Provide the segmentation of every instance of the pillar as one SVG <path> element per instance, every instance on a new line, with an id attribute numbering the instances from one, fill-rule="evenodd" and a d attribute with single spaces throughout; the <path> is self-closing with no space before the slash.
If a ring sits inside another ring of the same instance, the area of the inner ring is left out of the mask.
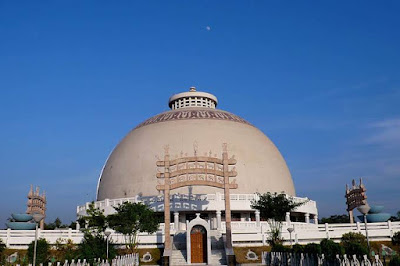
<path id="1" fill-rule="evenodd" d="M 260 211 L 259 210 L 255 210 L 255 215 L 256 223 L 256 227 L 260 227 Z"/>
<path id="2" fill-rule="evenodd" d="M 353 210 L 349 210 L 351 211 L 348 211 L 349 216 L 349 220 L 350 224 L 353 224 L 354 222 Z"/>
<path id="3" fill-rule="evenodd" d="M 174 212 L 174 225 L 175 231 L 178 231 L 179 229 L 179 212 Z"/>
<path id="4" fill-rule="evenodd" d="M 286 212 L 286 215 L 285 220 L 288 226 L 289 225 L 290 225 L 291 222 L 290 217 L 290 212 Z"/>
<path id="5" fill-rule="evenodd" d="M 220 230 L 222 229 L 221 220 L 221 212 L 222 211 L 218 210 L 216 212 L 217 225 L 217 229 Z"/>
<path id="6" fill-rule="evenodd" d="M 305 223 L 310 223 L 310 214 L 309 213 L 305 213 Z"/>
<path id="7" fill-rule="evenodd" d="M 314 215 L 314 224 L 318 224 L 318 215 Z"/>

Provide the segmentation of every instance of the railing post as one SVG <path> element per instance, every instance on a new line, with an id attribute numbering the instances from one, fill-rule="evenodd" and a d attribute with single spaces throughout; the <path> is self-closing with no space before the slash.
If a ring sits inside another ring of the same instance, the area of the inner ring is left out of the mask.
<path id="1" fill-rule="evenodd" d="M 285 220 L 287 224 L 287 226 L 290 226 L 291 221 L 290 218 L 290 212 L 286 212 L 285 216 Z"/>
<path id="2" fill-rule="evenodd" d="M 72 228 L 68 228 L 68 238 L 71 239 L 72 237 Z"/>
<path id="3" fill-rule="evenodd" d="M 388 226 L 390 237 L 391 239 L 393 237 L 392 224 L 393 223 L 389 220 L 387 221 L 388 225 Z"/>
<path id="4" fill-rule="evenodd" d="M 357 222 L 356 224 L 357 230 L 360 234 L 361 230 L 360 222 Z"/>
<path id="5" fill-rule="evenodd" d="M 329 239 L 330 239 L 329 232 L 329 227 L 328 223 L 325 223 L 325 228 L 326 238 Z"/>
<path id="6" fill-rule="evenodd" d="M 105 201 L 105 207 L 111 206 L 110 205 L 110 201 L 107 197 L 104 201 Z"/>
<path id="7" fill-rule="evenodd" d="M 9 242 L 11 237 L 11 229 L 9 228 L 8 227 L 7 232 L 6 247 L 9 248 L 10 246 Z"/>
<path id="8" fill-rule="evenodd" d="M 257 227 L 260 227 L 260 211 L 259 210 L 255 210 L 255 214 L 256 224 Z"/>
<path id="9" fill-rule="evenodd" d="M 264 233 L 262 233 L 262 245 L 265 246 L 266 244 L 266 238 Z"/>

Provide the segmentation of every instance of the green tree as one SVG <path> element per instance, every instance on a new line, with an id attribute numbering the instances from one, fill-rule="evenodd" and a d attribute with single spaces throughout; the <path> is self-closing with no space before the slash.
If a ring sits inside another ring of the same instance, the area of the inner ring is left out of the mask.
<path id="1" fill-rule="evenodd" d="M 341 255 L 345 253 L 344 252 L 343 247 L 340 246 L 340 244 L 334 242 L 334 241 L 327 239 L 323 239 L 320 243 L 321 249 L 325 256 L 328 261 L 333 262 L 335 259 L 337 254 Z"/>
<path id="2" fill-rule="evenodd" d="M 331 224 L 338 223 L 348 223 L 349 221 L 349 216 L 345 214 L 341 214 L 343 215 L 331 215 L 331 216 L 326 218 L 322 218 L 320 221 L 320 223 L 333 223 Z"/>
<path id="3" fill-rule="evenodd" d="M 77 258 L 77 254 L 76 253 L 77 247 L 73 242 L 71 239 L 66 239 L 58 238 L 55 243 L 56 257 L 57 261 L 59 261 L 63 262 L 66 260 L 70 261 Z"/>
<path id="4" fill-rule="evenodd" d="M 84 237 L 82 241 L 79 246 L 79 257 L 83 259 L 87 259 L 89 263 L 93 264 L 95 258 L 105 259 L 107 256 L 107 239 L 104 232 L 108 225 L 107 219 L 102 210 L 95 208 L 93 201 L 86 210 L 87 215 L 77 220 L 82 223 L 88 227 L 83 229 Z M 115 257 L 116 252 L 114 246 L 109 242 L 109 258 Z"/>
<path id="5" fill-rule="evenodd" d="M 62 223 L 61 219 L 57 217 L 54 221 L 54 222 L 46 224 L 45 222 L 45 229 L 48 230 L 53 230 L 57 228 L 67 228 L 68 226 Z"/>
<path id="6" fill-rule="evenodd" d="M 109 223 L 109 226 L 117 232 L 122 233 L 125 237 L 126 247 L 132 251 L 136 249 L 138 242 L 138 233 L 155 233 L 159 227 L 159 221 L 154 211 L 147 206 L 141 203 L 135 203 L 125 202 L 115 207 L 116 213 L 108 216 L 107 219 Z"/>
<path id="7" fill-rule="evenodd" d="M 61 219 L 57 217 L 54 222 L 55 226 L 55 228 L 61 228 L 63 225 Z"/>
<path id="8" fill-rule="evenodd" d="M 350 233 L 343 234 L 341 239 L 341 243 L 344 249 L 345 249 L 345 253 L 351 255 L 356 255 L 361 256 L 365 254 L 368 254 L 368 246 L 367 241 L 365 236 L 360 233 L 348 232 Z"/>
<path id="9" fill-rule="evenodd" d="M 83 229 L 83 231 L 89 231 L 88 233 L 92 234 L 93 235 L 103 235 L 104 232 L 108 225 L 107 226 L 107 221 L 106 217 L 102 211 L 94 206 L 94 205 L 93 201 L 89 206 L 89 207 L 86 212 L 88 214 L 85 216 L 80 218 L 80 221 L 84 221 L 85 225 L 87 225 L 88 229 Z"/>
<path id="10" fill-rule="evenodd" d="M 84 237 L 82 241 L 79 246 L 79 257 L 82 259 L 86 259 L 88 263 L 93 264 L 95 259 L 99 258 L 102 259 L 106 259 L 107 255 L 107 240 L 103 235 L 99 234 L 92 234 L 87 231 L 84 233 Z M 116 255 L 116 251 L 111 242 L 109 245 L 109 259 L 113 259 Z"/>
<path id="11" fill-rule="evenodd" d="M 270 228 L 268 243 L 273 246 L 282 242 L 281 236 L 282 222 L 285 218 L 287 212 L 291 212 L 296 208 L 304 204 L 306 202 L 295 202 L 293 198 L 283 193 L 275 193 L 273 194 L 269 192 L 262 194 L 258 193 L 259 200 L 253 200 L 251 204 L 252 208 L 260 211 L 260 217 L 263 219 L 268 221 Z"/>
<path id="12" fill-rule="evenodd" d="M 40 263 L 44 263 L 43 264 L 47 262 L 49 257 L 49 251 L 50 249 L 49 244 L 46 240 L 46 239 L 41 238 L 37 240 L 36 259 L 36 265 L 39 265 Z M 28 249 L 28 258 L 31 264 L 32 262 L 33 264 L 34 250 L 34 241 L 33 241 L 29 244 Z"/>

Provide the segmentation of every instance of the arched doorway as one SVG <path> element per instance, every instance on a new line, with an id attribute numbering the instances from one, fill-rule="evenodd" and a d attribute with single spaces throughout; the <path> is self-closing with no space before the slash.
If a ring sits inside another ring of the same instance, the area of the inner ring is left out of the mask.
<path id="1" fill-rule="evenodd" d="M 207 232 L 205 228 L 201 225 L 195 225 L 191 230 L 190 234 L 191 248 L 191 263 L 206 263 L 207 261 Z"/>

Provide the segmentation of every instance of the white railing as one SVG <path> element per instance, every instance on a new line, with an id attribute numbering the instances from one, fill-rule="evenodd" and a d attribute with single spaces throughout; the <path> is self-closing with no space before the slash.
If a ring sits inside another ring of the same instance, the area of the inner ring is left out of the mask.
<path id="1" fill-rule="evenodd" d="M 170 200 L 171 209 L 178 211 L 189 211 L 187 210 L 197 211 L 208 210 L 206 211 L 221 210 L 225 209 L 224 202 L 224 194 L 220 193 L 213 194 L 172 194 Z M 154 210 L 160 212 L 164 210 L 164 200 L 162 195 L 160 196 L 139 197 L 139 196 L 127 198 L 109 199 L 94 202 L 94 207 L 99 208 L 104 211 L 106 215 L 116 212 L 113 207 L 123 203 L 124 202 L 141 202 L 147 204 Z M 258 194 L 231 194 L 231 210 L 248 211 L 254 211 L 251 207 L 251 202 L 258 199 Z M 294 197 L 295 202 L 304 202 L 306 203 L 294 210 L 294 212 L 307 213 L 314 215 L 318 214 L 316 202 L 308 199 L 309 198 Z M 84 205 L 77 206 L 77 215 L 86 215 L 86 211 L 89 207 L 90 201 Z"/>
<path id="2" fill-rule="evenodd" d="M 291 227 L 295 228 L 291 235 L 293 242 L 302 244 L 319 242 L 323 239 L 327 238 L 338 242 L 344 233 L 353 232 L 358 232 L 365 235 L 365 228 L 363 223 L 347 224 L 322 224 L 318 225 L 314 224 L 298 223 L 292 222 L 290 223 L 282 222 L 282 237 L 287 244 L 290 242 L 290 235 L 286 228 Z M 253 245 L 265 245 L 269 236 L 269 226 L 267 222 L 244 222 L 232 222 L 232 237 L 234 245 L 247 245 L 250 243 Z M 27 248 L 29 244 L 34 240 L 35 230 L 14 230 L 8 229 L 6 230 L 0 230 L 0 238 L 8 247 L 21 248 Z M 368 223 L 368 233 L 371 241 L 389 241 L 395 232 L 400 232 L 400 222 L 392 222 L 388 221 L 383 223 Z M 44 238 L 51 244 L 55 244 L 58 239 L 71 239 L 74 244 L 80 243 L 83 237 L 83 233 L 79 230 L 67 229 L 61 230 L 38 230 L 38 238 Z M 143 233 L 139 235 L 139 246 L 144 247 L 160 247 L 164 242 L 164 224 L 162 223 L 156 233 L 152 234 Z M 112 242 L 118 244 L 125 244 L 125 239 L 122 234 L 112 233 L 111 238 Z M 175 234 L 174 222 L 170 224 L 171 234 Z M 224 233 L 225 229 L 225 222 L 221 222 L 221 232 Z"/>
<path id="3" fill-rule="evenodd" d="M 262 252 L 262 265 L 272 266 L 279 265 L 283 265 L 294 266 L 303 265 L 318 266 L 327 265 L 350 266 L 361 265 L 365 266 L 370 265 L 379 266 L 383 266 L 383 262 L 380 260 L 379 255 L 375 255 L 371 260 L 366 254 L 361 257 L 357 257 L 356 255 L 341 255 L 337 254 L 334 259 L 330 261 L 326 258 L 324 254 L 319 255 L 315 254 L 300 253 L 278 252 Z"/>
<path id="4" fill-rule="evenodd" d="M 292 238 L 293 243 L 307 244 L 308 243 L 317 243 L 326 238 L 330 239 L 336 242 L 339 242 L 343 234 L 351 232 L 361 233 L 361 234 L 365 235 L 365 227 L 363 223 L 348 224 L 320 224 L 320 225 L 301 223 L 295 223 L 293 222 L 289 223 L 283 222 L 281 234 L 284 240 L 288 244 L 290 241 L 290 234 L 287 230 L 288 227 L 293 227 Z M 233 234 L 232 238 L 235 245 L 246 245 L 246 243 L 255 243 L 259 245 L 265 245 L 269 236 L 269 226 L 267 222 L 260 222 L 260 229 L 252 230 L 240 230 L 236 229 L 232 221 Z M 390 241 L 394 233 L 400 231 L 400 222 L 389 222 L 377 223 L 368 223 L 368 233 L 371 241 Z"/>
<path id="5" fill-rule="evenodd" d="M 134 254 L 130 254 L 122 256 L 118 256 L 110 261 L 98 258 L 99 259 L 95 259 L 92 265 L 97 266 L 138 266 L 140 265 L 139 260 L 139 255 L 140 254 L 136 253 Z M 78 261 L 72 260 L 69 263 L 68 259 L 63 262 L 48 263 L 48 266 L 90 266 L 90 265 L 86 259 L 81 260 L 81 259 L 76 260 Z"/>

